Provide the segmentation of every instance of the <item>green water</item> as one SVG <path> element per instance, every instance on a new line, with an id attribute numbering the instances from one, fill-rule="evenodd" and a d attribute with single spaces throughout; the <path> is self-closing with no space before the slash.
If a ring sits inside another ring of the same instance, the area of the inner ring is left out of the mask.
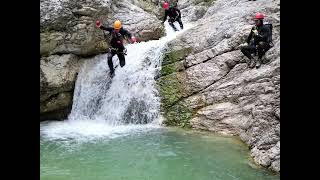
<path id="1" fill-rule="evenodd" d="M 130 135 L 114 138 L 100 138 L 95 140 L 85 141 L 79 141 L 76 139 L 60 139 L 51 140 L 42 136 L 40 140 L 40 158 L 41 166 L 40 168 L 42 180 L 220 180 L 249 180 L 280 179 L 278 175 L 264 169 L 256 167 L 252 164 L 247 147 L 236 138 L 222 137 L 210 133 L 185 130 L 176 128 L 160 128 L 149 131 L 129 134 Z"/>

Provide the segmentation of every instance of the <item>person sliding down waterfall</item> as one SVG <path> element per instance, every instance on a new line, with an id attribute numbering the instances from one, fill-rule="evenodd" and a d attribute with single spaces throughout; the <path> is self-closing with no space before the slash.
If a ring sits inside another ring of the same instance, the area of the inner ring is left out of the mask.
<path id="1" fill-rule="evenodd" d="M 111 48 L 109 48 L 108 55 L 108 64 L 110 71 L 110 76 L 113 77 L 114 75 L 114 69 L 112 59 L 116 53 L 120 62 L 120 66 L 123 67 L 125 64 L 125 48 L 123 44 L 123 40 L 126 35 L 130 40 L 132 44 L 136 42 L 136 38 L 135 37 L 131 35 L 131 33 L 126 30 L 127 29 L 122 28 L 121 22 L 118 20 L 117 19 L 114 23 L 114 27 L 107 27 L 103 26 L 99 20 L 97 21 L 96 22 L 96 27 L 109 32 L 111 36 L 110 39 L 111 39 L 110 42 Z"/>
<path id="2" fill-rule="evenodd" d="M 174 4 L 171 4 L 169 9 L 169 3 L 165 2 L 163 4 L 163 8 L 165 9 L 165 13 L 164 20 L 161 22 L 163 23 L 167 20 L 167 16 L 169 16 L 169 21 L 168 19 L 169 25 L 175 30 L 173 31 L 177 31 L 177 29 L 173 23 L 176 21 L 180 24 L 180 28 L 183 29 L 183 24 L 181 20 L 181 13 L 179 9 L 174 6 Z"/>

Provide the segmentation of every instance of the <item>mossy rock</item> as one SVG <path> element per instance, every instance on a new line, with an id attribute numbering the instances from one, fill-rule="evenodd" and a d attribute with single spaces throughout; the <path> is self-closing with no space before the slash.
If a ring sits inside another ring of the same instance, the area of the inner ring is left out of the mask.
<path id="1" fill-rule="evenodd" d="M 184 66 L 182 61 L 178 62 L 172 64 L 169 64 L 165 66 L 164 65 L 161 69 L 161 76 L 165 76 L 175 72 L 179 72 L 180 71 L 185 70 Z"/>
<path id="2" fill-rule="evenodd" d="M 161 78 L 158 79 L 157 83 L 160 88 L 160 93 L 162 100 L 161 108 L 164 114 L 167 119 L 165 122 L 166 125 L 172 125 L 176 126 L 189 127 L 189 119 L 191 119 L 192 114 L 190 110 L 178 101 L 190 94 L 186 85 L 187 78 L 185 72 L 180 72 L 185 69 L 183 63 L 184 58 L 185 59 L 187 55 L 191 53 L 192 49 L 190 46 L 185 48 L 175 49 L 169 52 L 165 53 L 162 62 L 161 74 Z"/>
<path id="3" fill-rule="evenodd" d="M 185 59 L 186 56 L 190 53 L 191 53 L 192 49 L 191 47 L 186 47 L 188 48 L 177 49 L 179 50 L 173 50 L 169 52 L 165 53 L 162 61 L 162 66 L 166 66 L 166 65 L 174 63 L 182 60 Z"/>
<path id="4" fill-rule="evenodd" d="M 182 61 L 192 50 L 191 46 L 186 48 L 184 48 L 176 50 L 172 50 L 169 52 L 165 53 L 162 63 L 161 74 L 162 77 L 157 82 L 160 87 L 160 93 L 162 97 L 162 106 L 165 108 L 172 106 L 175 103 L 180 99 L 187 94 L 187 89 L 185 84 L 186 80 L 186 76 L 184 72 L 177 72 L 184 70 L 183 61 Z"/>
<path id="5" fill-rule="evenodd" d="M 173 73 L 166 76 L 161 77 L 157 82 L 160 87 L 160 92 L 162 99 L 162 107 L 167 108 L 171 106 L 183 97 L 184 93 L 183 84 L 182 86 L 183 81 L 178 77 L 182 76 L 177 73 Z"/>
<path id="6" fill-rule="evenodd" d="M 167 125 L 174 126 L 179 126 L 187 128 L 190 128 L 190 119 L 191 119 L 193 114 L 191 110 L 181 102 L 180 102 L 165 110 L 166 121 L 165 119 L 164 123 Z"/>

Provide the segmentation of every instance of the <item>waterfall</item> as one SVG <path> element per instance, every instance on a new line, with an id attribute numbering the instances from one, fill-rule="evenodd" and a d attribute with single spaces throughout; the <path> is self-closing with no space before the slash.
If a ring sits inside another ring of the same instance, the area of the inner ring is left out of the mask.
<path id="1" fill-rule="evenodd" d="M 119 61 L 116 55 L 113 58 L 115 69 L 115 76 L 110 79 L 107 61 L 107 54 L 98 55 L 92 58 L 85 59 L 83 64 L 79 72 L 75 86 L 72 110 L 67 120 L 63 122 L 55 122 L 50 125 L 42 125 L 41 131 L 56 136 L 75 134 L 90 135 L 108 135 L 114 131 L 121 131 L 125 129 L 129 131 L 136 127 L 143 128 L 158 126 L 161 124 L 160 109 L 160 97 L 156 87 L 156 83 L 155 78 L 160 71 L 161 65 L 162 52 L 166 46 L 166 44 L 191 27 L 191 25 L 186 24 L 184 29 L 176 32 L 175 33 L 166 21 L 165 25 L 166 35 L 158 40 L 154 40 L 132 44 L 128 44 L 125 46 L 127 50 L 126 60 L 126 64 L 122 69 L 119 65 Z"/>

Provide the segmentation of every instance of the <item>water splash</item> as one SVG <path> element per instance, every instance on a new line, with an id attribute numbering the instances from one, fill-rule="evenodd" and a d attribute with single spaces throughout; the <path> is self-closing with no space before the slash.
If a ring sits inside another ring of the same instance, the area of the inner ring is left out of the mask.
<path id="1" fill-rule="evenodd" d="M 109 76 L 109 69 L 107 63 L 107 54 L 98 55 L 93 58 L 86 59 L 79 72 L 75 87 L 72 110 L 67 120 L 63 122 L 48 123 L 41 126 L 41 132 L 46 136 L 54 138 L 58 138 L 84 136 L 96 137 L 105 136 L 110 136 L 139 129 L 158 128 L 163 120 L 160 114 L 160 98 L 156 87 L 155 76 L 160 72 L 162 52 L 168 42 L 174 39 L 192 26 L 191 24 L 186 24 L 184 29 L 175 33 L 166 21 L 165 26 L 167 35 L 157 40 L 126 45 L 127 50 L 126 65 L 121 68 L 116 55 L 113 59 L 115 70 L 115 76 L 111 79 Z"/>

